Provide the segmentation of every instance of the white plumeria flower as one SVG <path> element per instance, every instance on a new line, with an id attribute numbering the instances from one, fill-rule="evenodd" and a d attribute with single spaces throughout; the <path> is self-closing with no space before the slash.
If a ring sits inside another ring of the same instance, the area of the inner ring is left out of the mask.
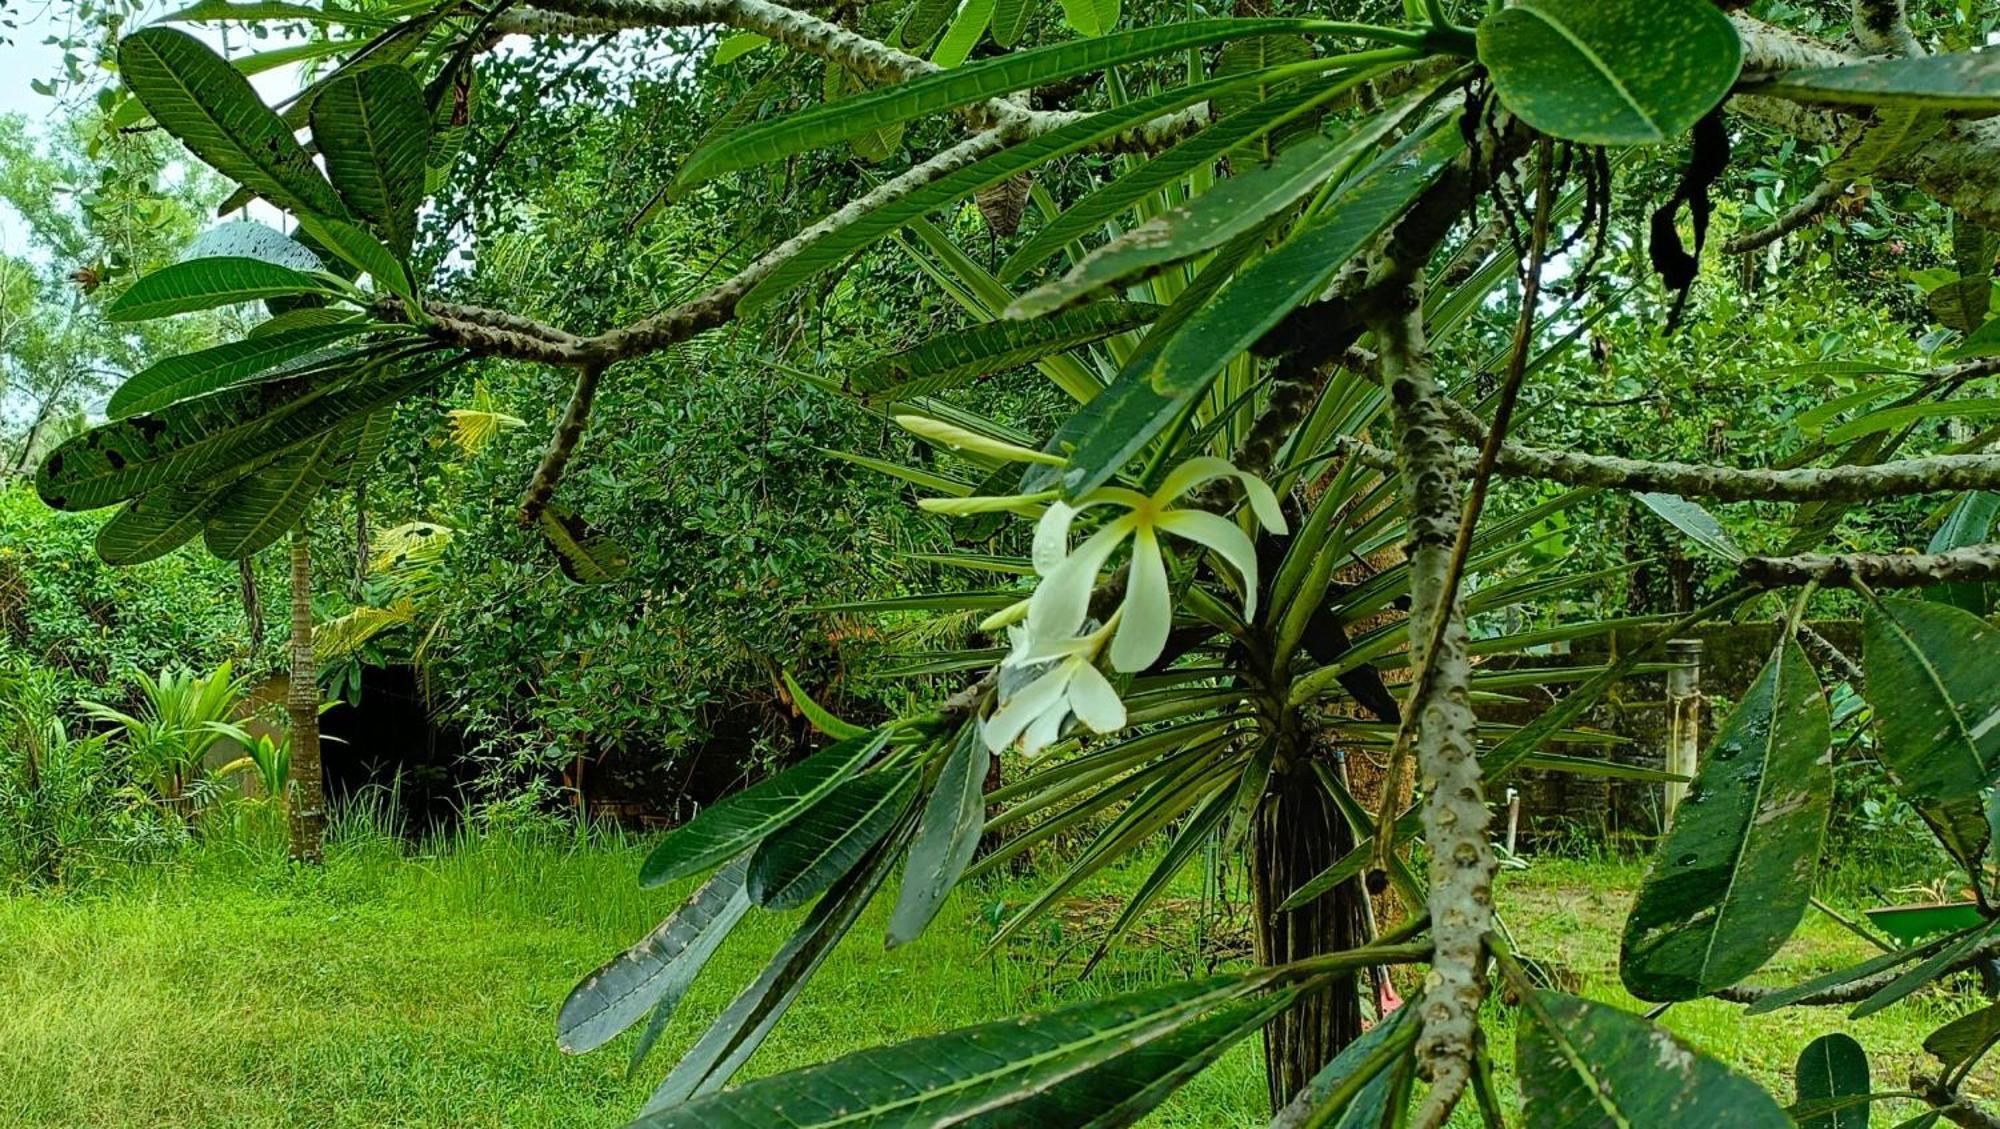
<path id="1" fill-rule="evenodd" d="M 1009 629 L 1014 648 L 1003 662 L 1004 668 L 1047 667 L 1012 694 L 982 725 L 982 735 L 990 751 L 998 752 L 1019 740 L 1025 753 L 1032 756 L 1060 740 L 1062 726 L 1072 712 L 1089 730 L 1106 735 L 1126 726 L 1126 707 L 1094 661 L 1117 626 L 1115 619 L 1090 634 L 1056 641 L 1039 640 L 1019 627 Z"/>
<path id="2" fill-rule="evenodd" d="M 1119 623 L 1109 651 L 1113 669 L 1122 672 L 1142 671 L 1156 662 L 1163 651 L 1172 625 L 1172 602 L 1158 535 L 1167 532 L 1213 551 L 1239 572 L 1245 585 L 1245 620 L 1255 616 L 1258 585 L 1256 551 L 1248 535 L 1233 521 L 1202 510 L 1169 508 L 1189 493 L 1215 478 L 1234 477 L 1242 484 L 1257 520 L 1268 530 L 1282 534 L 1288 530 L 1276 496 L 1263 481 L 1216 457 L 1197 457 L 1177 466 L 1150 496 L 1122 487 L 1100 487 L 1075 503 L 1051 502 L 1037 525 L 1031 562 L 1043 579 L 1031 597 L 1027 618 L 1028 635 L 1037 640 L 1062 640 L 1074 635 L 1083 625 L 1097 577 L 1110 557 L 1128 538 L 1133 542 L 1131 566 L 1124 602 L 1114 619 Z M 1125 506 L 1128 512 L 1108 522 L 1070 552 L 1067 535 L 1074 518 L 1084 510 L 1104 504 Z"/>

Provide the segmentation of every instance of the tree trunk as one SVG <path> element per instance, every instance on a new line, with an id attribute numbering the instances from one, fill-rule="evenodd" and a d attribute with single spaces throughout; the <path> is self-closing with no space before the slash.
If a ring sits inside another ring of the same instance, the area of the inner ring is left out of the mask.
<path id="1" fill-rule="evenodd" d="M 287 699 L 291 742 L 290 853 L 293 860 L 317 865 L 322 859 L 325 816 L 318 715 L 319 700 L 311 602 L 311 566 L 308 538 L 303 525 L 292 536 L 290 562 L 291 647 Z"/>
<path id="2" fill-rule="evenodd" d="M 1275 909 L 1293 892 L 1344 856 L 1355 845 L 1351 828 L 1306 764 L 1295 764 L 1290 771 L 1275 774 L 1254 822 L 1250 878 L 1253 902 L 1255 954 L 1259 964 L 1271 965 L 1354 948 L 1363 943 L 1361 887 L 1352 879 L 1297 910 L 1280 914 Z M 1267 1084 L 1273 1112 L 1281 1108 L 1323 1067 L 1363 1033 L 1355 978 L 1346 976 L 1325 991 L 1305 999 L 1264 1028 Z"/>

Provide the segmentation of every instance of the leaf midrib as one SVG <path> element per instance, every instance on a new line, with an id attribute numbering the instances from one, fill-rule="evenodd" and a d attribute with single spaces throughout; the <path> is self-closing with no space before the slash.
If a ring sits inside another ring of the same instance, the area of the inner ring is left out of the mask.
<path id="1" fill-rule="evenodd" d="M 1584 60 L 1598 71 L 1609 85 L 1654 135 L 1657 140 L 1666 136 L 1660 126 L 1634 97 L 1622 81 L 1598 53 L 1563 24 L 1537 7 L 1524 6 L 1518 9 L 1542 21 L 1553 31 L 1572 46 Z"/>

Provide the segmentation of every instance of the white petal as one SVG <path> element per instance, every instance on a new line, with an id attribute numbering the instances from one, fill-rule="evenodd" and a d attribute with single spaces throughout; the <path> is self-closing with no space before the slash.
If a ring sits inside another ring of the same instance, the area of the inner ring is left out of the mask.
<path id="1" fill-rule="evenodd" d="M 1127 721 L 1126 709 L 1108 679 L 1093 665 L 1080 660 L 1068 690 L 1069 707 L 1087 727 L 1098 734 L 1109 734 L 1124 728 Z"/>
<path id="2" fill-rule="evenodd" d="M 1174 468 L 1167 476 L 1153 496 L 1156 504 L 1164 506 L 1213 479 L 1237 474 L 1236 467 L 1224 459 L 1212 456 L 1202 456 L 1187 460 Z"/>
<path id="3" fill-rule="evenodd" d="M 1068 536 L 1071 525 L 1079 510 L 1062 501 L 1056 501 L 1049 504 L 1036 526 L 1033 542 L 1031 561 L 1037 574 L 1046 576 L 1059 565 L 1068 552 Z"/>
<path id="4" fill-rule="evenodd" d="M 1027 625 L 1031 634 L 1042 639 L 1073 636 L 1083 625 L 1097 577 L 1107 559 L 1130 534 L 1137 523 L 1131 515 L 1124 515 L 1105 525 L 1090 537 L 1045 576 L 1032 595 Z"/>
<path id="5" fill-rule="evenodd" d="M 1138 529 L 1133 549 L 1131 570 L 1119 625 L 1109 650 L 1113 668 L 1121 672 L 1141 671 L 1151 666 L 1163 651 L 1172 625 L 1172 606 L 1166 573 L 1156 536 L 1150 526 Z"/>
<path id="6" fill-rule="evenodd" d="M 1270 532 L 1281 535 L 1288 532 L 1288 524 L 1285 519 L 1278 499 L 1270 487 L 1261 479 L 1251 474 L 1239 472 L 1235 475 L 1244 488 L 1250 507 L 1263 527 Z"/>
<path id="7" fill-rule="evenodd" d="M 1242 577 L 1246 594 L 1244 617 L 1246 622 L 1253 620 L 1256 613 L 1258 590 L 1258 567 L 1255 549 L 1249 537 L 1232 521 L 1204 511 L 1178 510 L 1162 515 L 1157 524 L 1157 528 L 1203 545 L 1225 559 Z"/>
<path id="8" fill-rule="evenodd" d="M 983 723 L 982 734 L 990 750 L 997 752 L 1005 748 L 1037 717 L 1052 707 L 1060 709 L 1071 673 L 1058 665 L 1016 693 Z"/>
<path id="9" fill-rule="evenodd" d="M 1029 756 L 1036 755 L 1060 739 L 1062 725 L 1069 712 L 1067 703 L 1059 703 L 1032 720 L 1022 737 L 1022 751 Z"/>

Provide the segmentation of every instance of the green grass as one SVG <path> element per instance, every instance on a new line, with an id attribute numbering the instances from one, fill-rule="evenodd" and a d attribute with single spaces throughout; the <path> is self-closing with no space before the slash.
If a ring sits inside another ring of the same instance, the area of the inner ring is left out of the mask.
<path id="1" fill-rule="evenodd" d="M 82 890 L 0 900 L 0 1126 L 34 1127 L 613 1126 L 624 1124 L 675 1056 L 758 967 L 793 919 L 754 914 L 691 992 L 653 1058 L 632 1081 L 623 1076 L 631 1035 L 592 1055 L 568 1059 L 554 1051 L 552 1014 L 574 981 L 676 906 L 685 890 L 639 891 L 632 881 L 642 851 L 631 843 L 494 836 L 408 857 L 379 836 L 357 835 L 337 843 L 323 872 L 296 871 L 243 851 L 208 849 L 162 867 L 131 871 Z M 981 954 L 996 902 L 1019 902 L 1035 887 L 1030 879 L 961 892 L 925 938 L 893 954 L 881 950 L 882 904 L 813 982 L 750 1068 L 753 1074 L 793 1068 L 870 1045 L 1184 975 L 1190 963 L 1177 944 L 1199 890 L 1158 921 L 1153 943 L 1111 960 L 1086 986 L 1074 982 L 1076 925 L 1097 916 L 1088 900 L 1056 926 L 992 959 Z M 1790 1066 L 1807 1040 L 1829 1030 L 1849 1030 L 1874 1052 L 1880 1085 L 1900 1087 L 1925 1032 L 1973 1006 L 1971 999 L 1933 996 L 1857 1023 L 1829 1011 L 1795 1011 L 1747 1022 L 1738 1008 L 1711 1002 L 1674 1007 L 1666 1024 L 1790 1098 Z M 1524 951 L 1562 963 L 1589 996 L 1635 1006 L 1616 986 L 1616 927 L 1640 873 L 1635 865 L 1549 861 L 1503 877 L 1501 903 Z M 1262 1125 L 1262 1081 L 1256 1047 L 1244 1044 L 1189 1086 L 1150 1124 L 1165 1127 Z M 1866 945 L 1816 913 L 1762 980 L 1788 980 L 1867 956 Z M 1504 1013 L 1492 1024 L 1496 1047 L 1509 1054 L 1512 1026 Z M 1142 871 L 1111 875 L 1096 894 L 1131 886 Z"/>

